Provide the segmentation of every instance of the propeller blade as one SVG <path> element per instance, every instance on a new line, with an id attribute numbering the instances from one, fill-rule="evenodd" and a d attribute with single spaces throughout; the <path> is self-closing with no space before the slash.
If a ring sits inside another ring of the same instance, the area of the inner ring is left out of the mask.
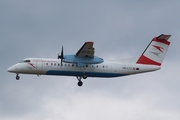
<path id="1" fill-rule="evenodd" d="M 64 59 L 63 49 L 63 45 L 62 48 L 61 55 L 58 54 L 58 59 L 61 59 L 62 62 L 62 59 Z"/>
<path id="2" fill-rule="evenodd" d="M 62 65 L 62 58 L 61 60 L 61 67 Z"/>
<path id="3" fill-rule="evenodd" d="M 62 45 L 61 57 L 61 65 L 62 67 L 62 63 L 64 58 L 63 50 L 63 46 Z"/>
<path id="4" fill-rule="evenodd" d="M 58 58 L 57 59 L 61 58 L 60 57 L 59 53 L 58 55 Z"/>
<path id="5" fill-rule="evenodd" d="M 61 59 L 64 59 L 63 51 L 63 47 L 62 45 L 61 57 Z"/>

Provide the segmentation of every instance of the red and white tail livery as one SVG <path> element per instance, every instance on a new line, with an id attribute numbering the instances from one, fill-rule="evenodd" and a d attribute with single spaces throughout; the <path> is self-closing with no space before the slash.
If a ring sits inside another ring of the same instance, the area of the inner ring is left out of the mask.
<path id="1" fill-rule="evenodd" d="M 78 86 L 82 86 L 84 84 L 81 80 L 82 78 L 85 79 L 88 77 L 101 77 L 105 78 L 116 77 L 125 76 L 134 74 L 138 74 L 148 72 L 159 70 L 161 67 L 162 62 L 164 58 L 170 44 L 168 40 L 171 35 L 165 35 L 163 34 L 157 37 L 156 37 L 152 40 L 138 60 L 132 59 L 125 59 L 118 61 L 105 61 L 101 58 L 96 56 L 94 56 L 95 50 L 93 46 L 93 42 L 85 42 L 84 44 L 79 50 L 76 54 L 68 54 L 64 55 L 63 51 L 63 47 L 60 55 L 58 55 L 58 59 L 36 58 L 27 58 L 16 64 L 7 69 L 8 72 L 16 73 L 16 79 L 19 80 L 20 78 L 19 74 L 29 74 L 46 75 L 67 76 L 73 76 L 77 77 L 78 81 Z"/>
<path id="2" fill-rule="evenodd" d="M 137 64 L 143 64 L 154 65 L 161 66 L 163 60 L 165 56 L 167 51 L 170 44 L 170 42 L 168 40 L 171 35 L 165 35 L 163 34 L 159 36 L 152 39 L 152 40 L 143 53 L 140 57 L 137 62 Z"/>

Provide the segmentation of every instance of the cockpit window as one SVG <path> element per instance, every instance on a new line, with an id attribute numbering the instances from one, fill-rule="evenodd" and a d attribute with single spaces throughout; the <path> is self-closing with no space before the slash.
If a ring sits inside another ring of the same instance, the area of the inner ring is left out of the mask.
<path id="1" fill-rule="evenodd" d="M 31 61 L 29 60 L 24 60 L 20 61 L 20 63 L 24 63 L 25 62 L 26 63 Z"/>
<path id="2" fill-rule="evenodd" d="M 30 62 L 30 60 L 24 60 L 24 62 Z"/>

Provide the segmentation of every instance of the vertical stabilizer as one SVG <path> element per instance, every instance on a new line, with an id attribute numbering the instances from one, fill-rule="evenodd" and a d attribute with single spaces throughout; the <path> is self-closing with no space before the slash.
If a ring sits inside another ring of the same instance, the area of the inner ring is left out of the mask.
<path id="1" fill-rule="evenodd" d="M 171 35 L 165 35 L 163 34 L 159 36 L 152 39 L 152 40 L 147 47 L 140 57 L 137 62 L 137 64 L 141 64 L 154 65 L 161 66 L 163 60 L 165 56 L 167 51 L 170 44 L 171 43 L 167 40 L 169 39 Z"/>

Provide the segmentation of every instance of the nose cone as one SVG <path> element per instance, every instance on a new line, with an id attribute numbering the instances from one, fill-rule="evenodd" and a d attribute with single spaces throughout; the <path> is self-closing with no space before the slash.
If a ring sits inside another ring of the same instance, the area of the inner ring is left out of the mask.
<path id="1" fill-rule="evenodd" d="M 17 68 L 16 65 L 14 65 L 7 69 L 8 72 L 16 73 L 17 72 Z"/>

